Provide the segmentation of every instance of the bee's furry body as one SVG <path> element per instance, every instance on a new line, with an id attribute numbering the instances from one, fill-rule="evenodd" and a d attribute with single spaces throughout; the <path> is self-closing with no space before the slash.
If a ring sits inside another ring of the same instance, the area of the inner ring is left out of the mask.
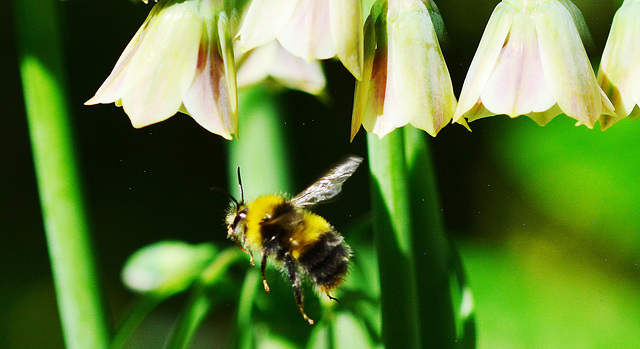
<path id="1" fill-rule="evenodd" d="M 228 236 L 234 240 L 242 250 L 250 254 L 252 265 L 254 253 L 261 256 L 261 269 L 265 291 L 270 292 L 265 276 L 266 261 L 271 261 L 285 273 L 292 285 L 297 304 L 304 318 L 312 325 L 313 321 L 304 312 L 301 280 L 304 276 L 314 287 L 316 292 L 325 294 L 332 299 L 330 292 L 342 283 L 348 271 L 351 250 L 342 237 L 324 218 L 309 211 L 305 208 L 334 197 L 340 192 L 342 183 L 353 173 L 363 159 L 352 156 L 324 176 L 296 197 L 289 199 L 283 195 L 268 195 L 262 196 L 248 203 L 243 202 L 232 204 L 227 215 Z"/>

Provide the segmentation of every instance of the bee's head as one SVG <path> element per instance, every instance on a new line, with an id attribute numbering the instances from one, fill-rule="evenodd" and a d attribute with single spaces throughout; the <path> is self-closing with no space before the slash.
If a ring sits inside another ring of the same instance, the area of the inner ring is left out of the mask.
<path id="1" fill-rule="evenodd" d="M 238 206 L 233 204 L 232 203 L 227 212 L 227 215 L 225 221 L 227 226 L 227 230 L 228 236 L 237 236 L 242 235 L 241 229 L 237 229 L 238 225 L 246 218 L 247 213 L 247 209 L 245 205 L 240 205 Z"/>
<path id="2" fill-rule="evenodd" d="M 243 188 L 240 175 L 240 167 L 237 171 L 238 177 L 238 182 L 240 190 L 241 197 L 240 201 L 227 192 L 219 188 L 211 188 L 212 190 L 217 192 L 225 196 L 230 199 L 230 203 L 225 220 L 227 226 L 228 232 L 228 236 L 236 235 L 236 228 L 241 220 L 246 217 L 246 206 L 244 203 L 244 197 Z"/>

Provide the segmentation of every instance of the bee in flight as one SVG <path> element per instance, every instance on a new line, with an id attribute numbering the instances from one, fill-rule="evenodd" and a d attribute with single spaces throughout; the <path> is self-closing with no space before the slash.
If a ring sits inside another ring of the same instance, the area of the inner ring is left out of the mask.
<path id="1" fill-rule="evenodd" d="M 241 250 L 250 255 L 250 264 L 254 265 L 254 253 L 261 256 L 261 272 L 264 289 L 268 293 L 270 289 L 265 276 L 265 271 L 268 260 L 284 272 L 292 285 L 296 303 L 304 319 L 312 325 L 314 321 L 305 314 L 303 302 L 302 279 L 306 278 L 314 287 L 317 294 L 325 294 L 331 299 L 339 301 L 329 293 L 343 282 L 348 270 L 352 249 L 345 243 L 342 235 L 335 230 L 333 226 L 320 216 L 308 211 L 310 207 L 333 198 L 340 193 L 344 182 L 353 174 L 362 161 L 361 157 L 351 155 L 302 192 L 289 200 L 285 195 L 265 195 L 245 204 L 239 169 L 238 178 L 241 195 L 240 202 L 227 194 L 232 201 L 226 217 L 228 237 L 236 242 Z"/>

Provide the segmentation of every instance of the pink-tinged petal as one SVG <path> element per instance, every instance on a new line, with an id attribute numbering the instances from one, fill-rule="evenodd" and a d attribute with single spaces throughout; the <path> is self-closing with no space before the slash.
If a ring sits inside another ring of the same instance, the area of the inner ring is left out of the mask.
<path id="1" fill-rule="evenodd" d="M 231 28 L 231 23 L 225 12 L 220 12 L 218 19 L 218 37 L 221 50 L 227 84 L 226 85 L 229 98 L 229 105 L 231 113 L 230 115 L 225 114 L 225 117 L 232 117 L 233 119 L 230 124 L 232 124 L 232 133 L 236 133 L 238 120 L 237 115 L 238 106 L 237 91 L 236 66 L 234 56 L 233 40 L 230 32 Z"/>
<path id="2" fill-rule="evenodd" d="M 365 58 L 365 66 L 368 65 L 366 61 L 371 61 L 371 71 L 369 81 L 362 86 L 367 89 L 363 93 L 366 97 L 360 107 L 362 124 L 366 131 L 377 134 L 380 138 L 392 131 L 397 127 L 394 120 L 387 116 L 392 115 L 397 111 L 397 107 L 394 103 L 393 87 L 388 85 L 393 82 L 389 77 L 388 69 L 390 62 L 386 35 L 380 34 L 386 32 L 386 13 L 382 13 L 378 18 L 376 22 L 371 24 L 375 26 L 376 33 L 372 38 L 374 42 L 365 42 L 365 50 L 370 51 L 366 46 L 372 45 L 375 49 L 372 59 Z"/>
<path id="3" fill-rule="evenodd" d="M 551 93 L 543 73 L 535 25 L 531 12 L 523 11 L 516 14 L 506 43 L 498 59 L 497 64 L 481 95 L 481 100 L 485 107 L 494 114 L 504 114 L 514 117 L 531 113 L 542 113 L 551 108 L 555 103 L 555 98 Z"/>
<path id="4" fill-rule="evenodd" d="M 625 117 L 637 114 L 637 106 L 640 102 L 640 65 L 637 60 L 640 55 L 640 23 L 638 19 L 640 15 L 640 1 L 625 1 L 616 13 L 600 64 L 600 68 L 597 76 L 599 84 L 613 104 L 618 117 L 606 116 L 601 117 L 600 122 L 603 130 Z"/>
<path id="5" fill-rule="evenodd" d="M 384 93 L 378 101 L 375 95 L 376 90 L 375 87 L 380 87 L 382 92 L 385 90 L 386 78 L 386 43 L 382 42 L 376 49 L 376 20 L 372 14 L 367 18 L 364 28 L 364 46 L 362 80 L 356 82 L 355 86 L 350 139 L 351 142 L 359 130 L 362 124 L 366 114 L 370 109 L 370 104 L 374 103 L 378 106 L 371 109 L 377 115 L 382 114 Z M 384 51 L 384 57 L 378 57 L 380 52 Z M 377 73 L 380 68 L 384 70 L 383 74 Z M 381 67 L 381 62 L 385 63 Z"/>
<path id="6" fill-rule="evenodd" d="M 319 61 L 315 60 L 308 62 L 298 57 L 294 56 L 283 48 L 278 42 L 274 40 L 247 53 L 241 58 L 238 70 L 237 80 L 238 88 L 242 88 L 250 86 L 270 77 L 275 80 L 280 84 L 291 89 L 295 89 L 315 95 L 321 94 L 327 84 Z"/>
<path id="7" fill-rule="evenodd" d="M 458 122 L 462 117 L 466 117 L 470 121 L 483 117 L 491 115 L 481 112 L 484 108 L 477 107 L 481 103 L 480 97 L 497 63 L 498 58 L 509 33 L 516 11 L 512 6 L 503 2 L 496 6 L 486 27 L 465 79 L 456 110 L 454 114 L 453 121 Z"/>
<path id="8" fill-rule="evenodd" d="M 316 0 L 299 0 L 298 4 L 290 20 L 278 35 L 278 40 L 284 48 L 294 55 L 302 58 L 308 61 L 315 59 L 327 59 L 336 55 L 335 47 L 331 33 L 329 4 L 327 0 L 320 1 Z"/>
<path id="9" fill-rule="evenodd" d="M 241 49 L 245 52 L 274 40 L 288 23 L 298 4 L 299 0 L 253 0 L 250 5 L 246 13 L 240 30 L 238 34 Z"/>
<path id="10" fill-rule="evenodd" d="M 566 10 L 570 13 L 576 28 L 577 29 L 583 44 L 587 49 L 592 51 L 595 50 L 595 45 L 592 38 L 585 20 L 581 12 L 578 7 L 574 4 L 572 0 L 556 0 L 565 7 Z"/>
<path id="11" fill-rule="evenodd" d="M 97 91 L 93 97 L 84 103 L 85 105 L 104 104 L 114 103 L 122 98 L 123 94 L 123 89 L 125 78 L 127 71 L 127 65 L 132 57 L 139 48 L 139 43 L 144 37 L 144 33 L 151 19 L 156 16 L 165 4 L 161 4 L 154 6 L 142 25 L 135 34 L 128 44 L 116 63 L 115 66 L 110 74 Z"/>
<path id="12" fill-rule="evenodd" d="M 275 61 L 269 66 L 269 75 L 286 87 L 306 92 L 310 94 L 317 95 L 321 94 L 326 85 L 326 80 L 319 60 L 313 60 L 308 62 L 299 57 L 295 57 L 285 50 L 276 42 L 273 43 L 277 46 Z"/>
<path id="13" fill-rule="evenodd" d="M 614 109 L 608 100 L 603 101 L 599 87 L 572 17 L 563 5 L 555 1 L 550 1 L 538 6 L 535 18 L 543 69 L 552 93 L 555 97 L 558 105 L 565 114 L 592 129 L 595 122 L 606 109 Z"/>
<path id="14" fill-rule="evenodd" d="M 143 127 L 169 118 L 179 110 L 184 96 L 193 82 L 198 61 L 198 48 L 204 24 L 198 12 L 197 2 L 193 1 L 174 3 L 164 8 L 160 14 L 150 21 L 137 50 L 128 63 L 123 89 L 122 104 L 134 127 Z"/>
<path id="15" fill-rule="evenodd" d="M 423 3 L 419 0 L 389 1 L 388 20 L 389 63 L 388 70 L 387 100 L 385 104 L 385 117 L 394 119 L 387 124 L 398 127 L 404 125 L 408 122 L 415 127 L 425 130 L 434 137 L 451 119 L 456 107 L 456 102 L 449 73 L 443 58 L 435 31 L 428 12 Z M 386 103 L 390 100 L 398 110 L 394 113 L 389 110 Z"/>
<path id="16" fill-rule="evenodd" d="M 238 58 L 237 85 L 239 89 L 251 86 L 262 81 L 268 77 L 271 65 L 276 63 L 275 59 L 279 44 L 275 40 L 268 43 L 243 54 L 237 55 Z M 239 49 L 234 52 L 238 53 Z"/>
<path id="17" fill-rule="evenodd" d="M 338 58 L 357 80 L 362 80 L 363 50 L 363 35 L 362 4 L 362 0 L 329 0 L 330 15 L 329 13 L 331 32 L 333 41 Z"/>
<path id="18" fill-rule="evenodd" d="M 201 41 L 195 80 L 183 100 L 184 108 L 189 115 L 204 128 L 227 139 L 231 139 L 237 128 L 237 97 L 235 89 L 234 69 L 229 69 L 228 64 L 233 65 L 233 56 L 228 56 L 227 54 L 230 37 L 227 32 L 228 28 L 228 21 L 224 13 L 220 13 L 217 28 L 214 23 L 208 22 Z M 221 43 L 219 51 L 217 40 Z M 234 86 L 229 86 L 230 82 Z"/>

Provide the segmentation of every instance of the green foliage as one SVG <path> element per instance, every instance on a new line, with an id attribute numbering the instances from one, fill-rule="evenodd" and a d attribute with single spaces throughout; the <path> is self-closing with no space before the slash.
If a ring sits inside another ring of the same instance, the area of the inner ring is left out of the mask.
<path id="1" fill-rule="evenodd" d="M 170 295 L 186 290 L 195 279 L 199 277 L 203 270 L 215 254 L 215 248 L 210 244 L 203 244 L 194 246 L 178 241 L 161 241 L 145 247 L 137 251 L 129 258 L 124 267 L 122 275 L 123 283 L 133 291 L 144 294 Z"/>

